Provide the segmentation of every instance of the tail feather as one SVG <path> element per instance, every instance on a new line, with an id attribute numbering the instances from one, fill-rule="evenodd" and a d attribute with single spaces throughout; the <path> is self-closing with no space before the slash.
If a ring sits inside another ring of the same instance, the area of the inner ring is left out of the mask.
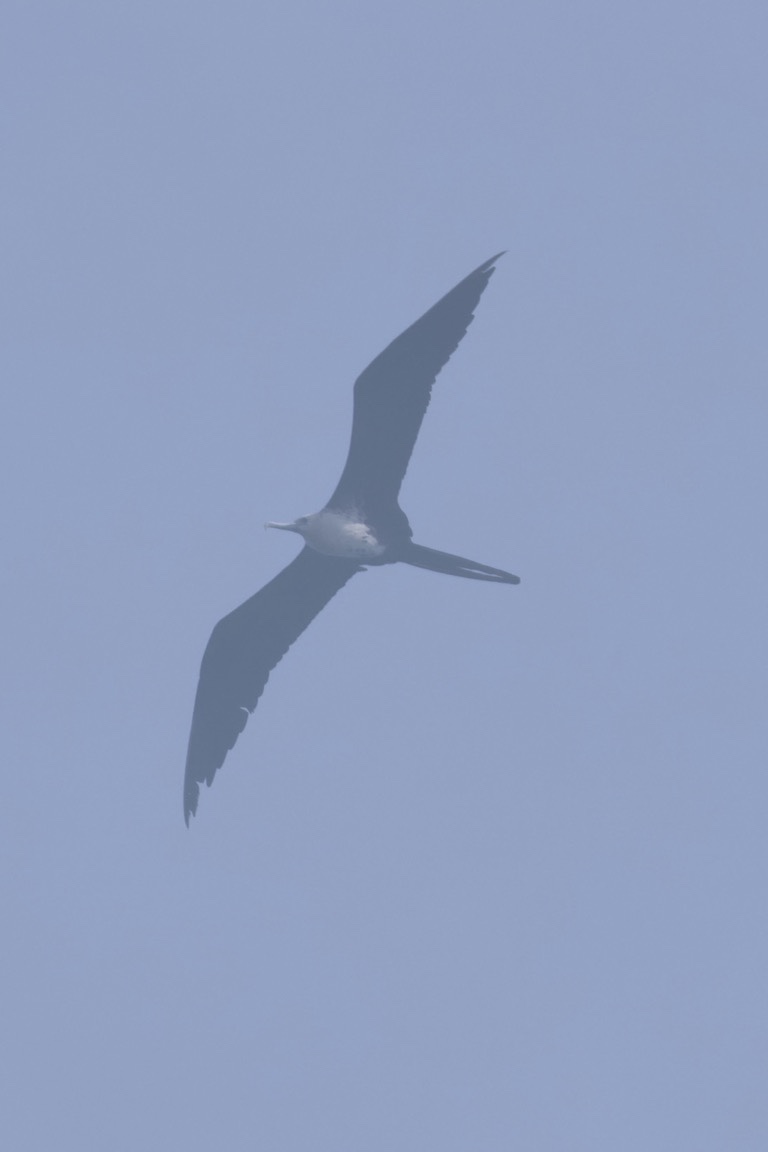
<path id="1" fill-rule="evenodd" d="M 462 557 L 409 542 L 408 547 L 399 558 L 403 562 L 419 567 L 451 575 L 480 580 L 513 584 L 521 582 L 519 577 L 503 570 L 497 569 Z"/>

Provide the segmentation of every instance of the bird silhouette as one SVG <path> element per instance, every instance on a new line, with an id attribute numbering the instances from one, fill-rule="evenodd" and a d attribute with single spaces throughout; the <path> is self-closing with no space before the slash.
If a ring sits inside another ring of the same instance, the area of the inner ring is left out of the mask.
<path id="1" fill-rule="evenodd" d="M 270 674 L 292 644 L 334 595 L 363 567 L 400 562 L 446 574 L 496 583 L 517 584 L 520 579 L 511 573 L 415 543 L 407 517 L 398 504 L 398 495 L 436 379 L 464 336 L 501 253 L 480 265 L 383 350 L 360 375 L 355 384 L 351 440 L 344 469 L 329 502 L 319 511 L 288 523 L 269 522 L 267 526 L 300 534 L 306 543 L 296 558 L 259 591 L 215 624 L 203 656 L 190 731 L 184 786 L 184 812 L 186 823 L 197 810 L 201 782 L 210 785 L 256 706 Z"/>

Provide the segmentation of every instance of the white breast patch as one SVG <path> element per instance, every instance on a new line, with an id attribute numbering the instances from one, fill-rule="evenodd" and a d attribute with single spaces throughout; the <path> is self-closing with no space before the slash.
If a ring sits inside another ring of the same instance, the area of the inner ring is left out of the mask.
<path id="1" fill-rule="evenodd" d="M 323 554 L 345 558 L 365 560 L 380 557 L 386 548 L 378 542 L 368 526 L 360 520 L 338 513 L 324 510 L 307 517 L 308 522 L 302 533 L 307 543 L 313 548 Z"/>

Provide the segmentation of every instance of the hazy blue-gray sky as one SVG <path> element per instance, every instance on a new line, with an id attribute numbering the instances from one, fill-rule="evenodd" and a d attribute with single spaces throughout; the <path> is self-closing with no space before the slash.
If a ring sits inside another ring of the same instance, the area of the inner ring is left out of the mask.
<path id="1" fill-rule="evenodd" d="M 2 1125 L 13 1152 L 50 1149 L 402 1152 L 529 1149 L 538 1152 L 762 1152 L 768 1144 L 768 926 L 766 922 L 766 599 L 767 9 L 760 2 L 342 3 L 5 2 L 0 22 L 3 307 L 2 384 L 4 796 L 2 806 Z M 507 247 L 464 343 L 439 380 L 402 495 L 418 540 L 521 573 L 520 588 L 488 586 L 397 566 L 358 577 L 327 608 L 275 672 L 256 713 L 186 832 L 180 807 L 183 764 L 200 656 L 214 622 L 277 573 L 299 542 L 261 527 L 317 509 L 333 489 L 347 448 L 353 378 L 384 345 L 467 272 Z"/>

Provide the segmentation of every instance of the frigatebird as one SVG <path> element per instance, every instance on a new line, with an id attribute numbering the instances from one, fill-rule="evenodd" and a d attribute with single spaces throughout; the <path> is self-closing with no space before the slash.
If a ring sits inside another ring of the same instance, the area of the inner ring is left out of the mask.
<path id="1" fill-rule="evenodd" d="M 380 353 L 355 382 L 351 440 L 345 467 L 330 500 L 320 511 L 288 523 L 269 522 L 266 526 L 301 534 L 306 544 L 296 558 L 263 588 L 216 624 L 203 655 L 192 720 L 185 772 L 184 809 L 186 824 L 197 809 L 201 782 L 210 784 L 258 703 L 271 671 L 318 613 L 348 581 L 365 567 L 400 562 L 455 576 L 507 584 L 520 583 L 512 573 L 414 543 L 408 519 L 398 504 L 398 495 L 437 375 L 462 341 L 501 252 L 474 270 Z"/>

